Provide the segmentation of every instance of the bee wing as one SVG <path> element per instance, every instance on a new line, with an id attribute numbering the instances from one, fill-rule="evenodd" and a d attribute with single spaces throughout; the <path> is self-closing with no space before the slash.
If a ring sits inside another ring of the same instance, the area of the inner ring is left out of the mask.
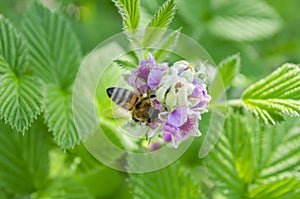
<path id="1" fill-rule="evenodd" d="M 119 107 L 120 106 L 111 106 L 113 107 L 108 107 L 104 109 L 103 108 L 102 114 L 106 117 L 114 119 L 118 119 L 131 118 L 131 116 L 130 112 L 124 109 Z"/>
<path id="2" fill-rule="evenodd" d="M 126 124 L 122 126 L 122 129 L 126 131 L 127 132 L 132 136 L 137 138 L 141 138 L 145 137 L 145 136 L 147 133 L 149 129 L 148 127 L 142 124 L 138 124 L 130 122 L 127 122 Z"/>

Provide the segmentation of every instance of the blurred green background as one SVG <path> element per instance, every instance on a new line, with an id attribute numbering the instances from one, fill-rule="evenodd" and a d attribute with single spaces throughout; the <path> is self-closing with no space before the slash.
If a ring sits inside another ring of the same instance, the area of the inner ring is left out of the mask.
<path id="1" fill-rule="evenodd" d="M 232 89 L 232 97 L 238 96 L 243 89 L 251 83 L 267 75 L 277 67 L 287 62 L 300 63 L 300 17 L 299 12 L 300 4 L 299 0 L 291 0 L 287 1 L 277 0 L 253 1 L 249 7 L 244 1 L 231 0 L 176 0 L 177 8 L 177 13 L 170 27 L 172 29 L 182 28 L 182 32 L 194 39 L 204 47 L 216 63 L 232 54 L 241 53 L 241 74 Z M 82 145 L 64 152 L 50 141 L 49 145 L 50 159 L 50 177 L 70 177 L 84 186 L 91 196 L 101 199 L 119 198 L 132 198 L 127 179 L 128 174 L 119 172 L 106 167 L 92 158 Z M 110 0 L 41 0 L 40 2 L 51 10 L 61 9 L 69 19 L 75 33 L 80 41 L 83 54 L 87 54 L 102 41 L 122 31 L 122 21 L 117 9 Z M 0 13 L 9 18 L 17 28 L 25 10 L 32 4 L 33 0 L 0 0 Z M 242 27 L 236 26 L 232 23 L 225 27 L 217 21 L 223 16 L 247 18 L 255 20 L 256 10 L 258 19 L 263 20 L 254 26 Z M 164 1 L 160 0 L 141 0 L 142 19 L 146 24 Z M 199 146 L 197 140 L 180 160 L 187 166 L 201 165 L 202 160 L 197 157 Z M 82 188 L 77 183 L 68 185 L 76 190 Z M 22 196 L 16 196 L 10 193 L 5 194 L 8 198 L 22 198 Z M 45 137 L 50 137 L 49 133 L 44 129 Z M 207 187 L 211 186 L 207 179 Z M 138 180 L 131 180 L 135 182 L 142 182 Z M 43 198 L 48 198 L 46 193 Z"/>

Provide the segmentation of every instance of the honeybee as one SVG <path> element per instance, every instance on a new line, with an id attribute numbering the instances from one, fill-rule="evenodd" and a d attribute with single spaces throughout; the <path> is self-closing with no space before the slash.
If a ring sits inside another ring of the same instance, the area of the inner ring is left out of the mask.
<path id="1" fill-rule="evenodd" d="M 139 95 L 134 92 L 127 89 L 116 87 L 110 87 L 112 88 L 107 88 L 106 91 L 108 95 L 111 99 L 114 102 L 119 106 L 126 110 L 131 111 L 132 119 L 137 122 L 143 122 L 150 123 L 155 120 L 158 116 L 159 111 L 154 107 L 153 98 L 155 98 L 155 95 L 151 95 L 147 94 L 147 96 Z"/>

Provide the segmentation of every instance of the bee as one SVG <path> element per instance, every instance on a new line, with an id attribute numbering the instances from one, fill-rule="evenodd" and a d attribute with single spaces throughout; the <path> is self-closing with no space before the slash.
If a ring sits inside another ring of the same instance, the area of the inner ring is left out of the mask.
<path id="1" fill-rule="evenodd" d="M 155 108 L 153 101 L 153 98 L 155 98 L 155 95 L 151 95 L 147 94 L 147 96 L 143 96 L 142 94 L 139 95 L 134 92 L 127 89 L 116 87 L 110 87 L 112 88 L 107 88 L 106 91 L 109 97 L 114 102 L 120 107 L 121 107 L 126 110 L 131 111 L 131 114 L 133 121 L 150 123 L 154 121 L 158 116 L 159 111 Z"/>

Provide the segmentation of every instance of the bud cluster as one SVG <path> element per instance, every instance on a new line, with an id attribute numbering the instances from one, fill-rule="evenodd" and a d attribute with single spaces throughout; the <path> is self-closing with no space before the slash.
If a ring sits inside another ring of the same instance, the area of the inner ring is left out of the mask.
<path id="1" fill-rule="evenodd" d="M 200 136 L 201 134 L 198 128 L 198 122 L 201 118 L 201 114 L 207 111 L 206 107 L 209 103 L 211 98 L 207 93 L 206 84 L 199 78 L 199 74 L 191 64 L 186 61 L 180 61 L 175 63 L 169 67 L 167 63 L 158 64 L 151 55 L 149 59 L 140 61 L 138 68 L 130 72 L 130 74 L 125 76 L 125 79 L 135 92 L 145 96 L 149 95 L 154 96 L 151 100 L 155 109 L 150 113 L 155 115 L 151 121 L 145 123 L 149 128 L 147 135 L 150 139 L 158 136 L 162 137 L 164 142 L 171 143 L 176 147 L 185 139 L 190 136 Z"/>

